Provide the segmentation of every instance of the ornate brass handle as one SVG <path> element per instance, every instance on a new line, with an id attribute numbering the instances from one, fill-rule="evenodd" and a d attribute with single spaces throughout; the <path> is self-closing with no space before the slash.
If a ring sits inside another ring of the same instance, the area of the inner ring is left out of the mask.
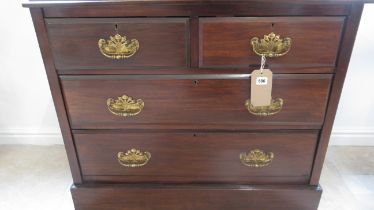
<path id="1" fill-rule="evenodd" d="M 143 110 L 144 106 L 145 105 L 143 100 L 139 99 L 135 100 L 130 97 L 126 95 L 122 95 L 124 96 L 119 97 L 116 99 L 111 98 L 107 99 L 107 105 L 108 109 L 112 114 L 120 116 L 133 116 L 138 114 Z"/>
<path id="2" fill-rule="evenodd" d="M 245 105 L 248 111 L 252 114 L 259 116 L 268 116 L 273 115 L 281 111 L 281 110 L 283 106 L 283 99 L 281 98 L 277 98 L 276 100 L 272 99 L 271 104 L 268 106 L 253 106 L 250 101 L 250 99 L 246 100 Z"/>
<path id="3" fill-rule="evenodd" d="M 280 35 L 276 35 L 275 33 L 271 32 L 270 34 L 266 35 L 265 34 L 263 39 L 259 39 L 258 37 L 255 37 L 251 39 L 251 44 L 253 48 L 253 51 L 258 55 L 268 57 L 279 57 L 284 55 L 288 53 L 291 47 L 292 39 L 287 37 L 287 38 L 282 39 L 281 40 Z"/>
<path id="4" fill-rule="evenodd" d="M 117 157 L 119 162 L 122 166 L 134 168 L 136 167 L 140 167 L 146 165 L 149 161 L 151 157 L 151 154 L 148 152 L 142 152 L 139 150 L 133 148 L 125 152 L 118 152 Z"/>
<path id="5" fill-rule="evenodd" d="M 139 41 L 136 39 L 132 39 L 128 41 L 126 36 L 121 36 L 121 35 L 117 33 L 116 35 L 112 36 L 111 35 L 109 40 L 101 39 L 99 39 L 98 44 L 99 49 L 102 54 L 106 57 L 113 59 L 124 59 L 128 58 L 132 56 L 138 51 L 139 47 Z"/>
<path id="6" fill-rule="evenodd" d="M 269 152 L 267 153 L 259 149 L 253 149 L 255 150 L 251 150 L 248 154 L 246 153 L 241 153 L 240 155 L 240 159 L 242 163 L 243 164 L 250 167 L 256 167 L 256 168 L 268 166 L 271 163 L 274 158 L 274 154 L 271 152 Z"/>

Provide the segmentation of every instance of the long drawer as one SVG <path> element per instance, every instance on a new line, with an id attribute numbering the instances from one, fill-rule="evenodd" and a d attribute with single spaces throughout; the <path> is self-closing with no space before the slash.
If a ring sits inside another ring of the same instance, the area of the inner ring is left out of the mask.
<path id="1" fill-rule="evenodd" d="M 228 133 L 216 132 L 212 133 L 200 132 L 196 133 L 184 132 L 149 132 L 133 133 L 129 131 L 124 132 L 106 131 L 75 131 L 74 137 L 83 176 L 86 181 L 139 182 L 219 182 L 242 183 L 281 183 L 304 184 L 308 183 L 318 136 L 318 131 L 286 132 Z"/>
<path id="2" fill-rule="evenodd" d="M 250 186 L 241 185 L 237 186 L 213 186 L 209 185 L 187 186 L 175 186 L 121 185 L 103 185 L 95 185 L 94 187 L 90 186 L 80 186 L 71 188 L 76 210 L 139 210 L 237 210 L 316 210 L 318 205 L 322 190 L 318 187 L 301 187 L 297 186 L 279 187 L 272 187 Z"/>
<path id="3" fill-rule="evenodd" d="M 279 113 L 269 116 L 258 116 L 249 112 L 245 103 L 250 97 L 250 82 L 248 76 L 238 75 L 206 75 L 138 76 L 134 75 L 90 76 L 61 76 L 63 91 L 72 129 L 122 129 L 126 128 L 143 129 L 224 129 L 228 130 L 249 129 L 284 128 L 297 129 L 320 129 L 323 122 L 330 87 L 331 75 L 298 75 L 276 75 L 273 84 L 273 99 L 283 98 L 283 105 Z"/>

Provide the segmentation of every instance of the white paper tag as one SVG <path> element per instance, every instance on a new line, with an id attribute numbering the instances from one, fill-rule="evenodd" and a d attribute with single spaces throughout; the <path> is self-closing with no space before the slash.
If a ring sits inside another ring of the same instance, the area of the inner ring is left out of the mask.
<path id="1" fill-rule="evenodd" d="M 268 77 L 257 77 L 256 80 L 256 85 L 267 85 L 268 83 Z"/>

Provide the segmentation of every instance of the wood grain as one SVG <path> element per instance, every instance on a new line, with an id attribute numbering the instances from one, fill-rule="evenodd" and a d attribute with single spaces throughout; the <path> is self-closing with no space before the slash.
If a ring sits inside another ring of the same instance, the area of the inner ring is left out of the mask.
<path id="1" fill-rule="evenodd" d="M 263 38 L 263 36 L 273 32 L 282 37 L 280 38 L 290 37 L 292 40 L 292 46 L 290 51 L 285 55 L 281 57 L 267 59 L 268 66 L 275 72 L 278 67 L 296 67 L 310 67 L 335 66 L 336 57 L 340 42 L 340 36 L 344 22 L 344 17 L 264 17 L 257 18 L 235 17 L 223 18 L 200 18 L 200 60 L 200 67 L 219 68 L 247 68 L 251 65 L 259 64 L 261 57 L 254 53 L 251 46 L 250 41 L 253 37 Z"/>
<path id="2" fill-rule="evenodd" d="M 287 132 L 245 133 L 206 133 L 202 132 L 194 133 L 147 133 L 143 132 L 137 133 L 105 133 L 101 134 L 79 133 L 74 134 L 75 143 L 78 151 L 78 155 L 82 169 L 82 173 L 86 176 L 99 176 L 103 175 L 124 176 L 139 176 L 137 182 L 171 182 L 174 177 L 183 177 L 183 182 L 226 182 L 235 178 L 235 183 L 242 183 L 249 182 L 250 184 L 271 183 L 273 178 L 289 177 L 289 183 L 299 184 L 308 182 L 318 134 L 315 130 L 307 132 Z M 119 164 L 116 156 L 118 152 L 124 152 L 133 148 L 150 152 L 152 156 L 150 160 L 145 166 L 137 168 L 127 168 Z M 273 152 L 275 157 L 273 161 L 269 166 L 261 168 L 253 168 L 243 165 L 239 158 L 239 153 L 248 152 L 255 149 L 260 149 L 266 152 Z"/>
<path id="3" fill-rule="evenodd" d="M 257 116 L 250 114 L 244 104 L 250 96 L 250 83 L 248 78 L 230 79 L 207 79 L 201 75 L 190 75 L 192 79 L 187 75 L 181 78 L 170 76 L 143 76 L 139 77 L 133 76 L 61 76 L 61 82 L 72 128 L 77 129 L 156 129 L 223 129 L 227 130 L 252 129 L 280 128 L 285 125 L 292 129 L 304 128 L 319 129 L 323 122 L 330 84 L 331 75 L 302 75 L 280 75 L 275 77 L 273 84 L 273 98 L 284 98 L 284 105 L 282 111 L 275 115 L 266 117 Z M 137 99 L 142 99 L 145 103 L 145 108 L 140 114 L 130 117 L 120 117 L 109 112 L 106 103 L 107 98 L 116 98 L 125 94 Z"/>
<path id="4" fill-rule="evenodd" d="M 85 69 L 89 68 L 100 69 L 107 69 L 118 68 L 116 69 L 147 67 L 145 68 L 186 67 L 189 63 L 189 31 L 188 20 L 184 18 L 126 18 L 108 19 L 92 18 L 90 19 L 46 19 L 46 21 L 51 48 L 55 62 L 56 69 Z M 116 23 L 118 26 L 118 33 L 127 36 L 128 39 L 136 39 L 140 42 L 140 47 L 136 54 L 127 59 L 115 60 L 107 58 L 100 53 L 98 46 L 98 39 L 108 39 L 116 34 L 115 27 Z"/>
<path id="5" fill-rule="evenodd" d="M 247 185 L 230 186 L 200 185 L 189 187 L 162 185 L 164 186 L 130 185 L 96 185 L 92 186 L 73 186 L 71 190 L 72 192 L 76 210 L 101 210 L 105 209 L 116 210 L 128 209 L 129 210 L 188 210 L 192 209 L 197 210 L 257 210 L 261 209 L 272 210 L 316 210 L 318 206 L 319 201 L 322 191 L 319 187 L 303 187 L 297 186 L 277 187 L 245 186 Z"/>
<path id="6" fill-rule="evenodd" d="M 128 4 L 130 5 L 137 4 L 141 5 L 142 4 L 160 5 L 167 4 L 165 5 L 180 4 L 198 4 L 196 5 L 205 4 L 209 4 L 213 6 L 217 4 L 226 3 L 230 2 L 234 4 L 246 3 L 251 4 L 261 3 L 264 4 L 274 4 L 274 0 L 214 0 L 214 3 L 210 0 L 92 0 L 88 1 L 66 0 L 61 1 L 55 0 L 29 0 L 28 2 L 24 2 L 23 5 L 27 7 L 45 7 L 52 6 L 56 7 L 63 6 L 77 6 L 82 5 L 86 6 L 93 5 L 104 5 L 102 6 L 111 5 L 124 5 Z M 361 3 L 373 3 L 373 0 L 278 0 L 276 3 L 287 5 L 299 4 L 314 5 L 321 5 L 321 6 L 333 4 L 340 5 L 338 4 Z"/>
<path id="7" fill-rule="evenodd" d="M 63 75 L 126 75 L 130 74 L 139 75 L 173 75 L 198 74 L 202 75 L 211 74 L 247 74 L 255 69 L 259 69 L 260 65 L 254 65 L 247 68 L 224 68 L 220 69 L 198 68 L 198 58 L 196 59 L 197 53 L 193 53 L 191 57 L 191 65 L 197 67 L 185 68 L 180 68 L 172 69 L 168 68 L 146 69 L 140 69 L 136 68 L 132 69 L 85 69 L 76 70 L 78 69 L 68 70 L 57 70 L 58 74 Z M 335 67 L 292 67 L 283 66 L 271 70 L 274 72 L 280 74 L 297 74 L 301 73 L 310 74 L 318 74 L 334 72 Z M 192 58 L 195 57 L 195 59 Z"/>
<path id="8" fill-rule="evenodd" d="M 138 17 L 177 16 L 179 17 L 184 16 L 248 16 L 252 17 L 257 16 L 330 16 L 345 15 L 349 14 L 350 8 L 350 3 L 346 2 L 342 2 L 339 4 L 326 1 L 321 1 L 322 4 L 318 4 L 305 2 L 296 2 L 294 1 L 290 4 L 285 4 L 280 1 L 257 1 L 235 1 L 231 0 L 210 2 L 204 1 L 192 2 L 167 2 L 161 3 L 152 0 L 152 2 L 138 4 L 134 4 L 130 2 L 125 3 L 105 2 L 101 1 L 99 6 L 89 2 L 80 1 L 70 4 L 66 1 L 59 4 L 51 2 L 45 4 L 41 3 L 29 6 L 43 7 L 46 17 L 132 17 Z"/>

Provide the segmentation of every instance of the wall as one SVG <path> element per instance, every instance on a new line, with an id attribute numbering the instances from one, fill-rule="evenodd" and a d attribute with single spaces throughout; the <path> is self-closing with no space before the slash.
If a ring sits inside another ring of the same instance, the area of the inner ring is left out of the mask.
<path id="1" fill-rule="evenodd" d="M 60 132 L 45 72 L 34 29 L 32 23 L 29 10 L 21 7 L 21 1 L 7 1 L 0 9 L 0 39 L 2 43 L 0 49 L 0 143 L 39 143 L 43 144 L 56 143 L 61 143 Z"/>
<path id="2" fill-rule="evenodd" d="M 0 8 L 0 36 L 2 43 L 0 51 L 0 144 L 15 144 L 19 143 L 36 144 L 51 144 L 62 143 L 61 137 L 55 112 L 35 34 L 28 10 L 21 7 L 21 1 L 9 1 Z M 352 57 L 335 124 L 331 143 L 340 144 L 374 145 L 374 96 L 372 92 L 374 88 L 374 38 L 371 34 L 374 29 L 374 5 L 366 5 Z"/>

